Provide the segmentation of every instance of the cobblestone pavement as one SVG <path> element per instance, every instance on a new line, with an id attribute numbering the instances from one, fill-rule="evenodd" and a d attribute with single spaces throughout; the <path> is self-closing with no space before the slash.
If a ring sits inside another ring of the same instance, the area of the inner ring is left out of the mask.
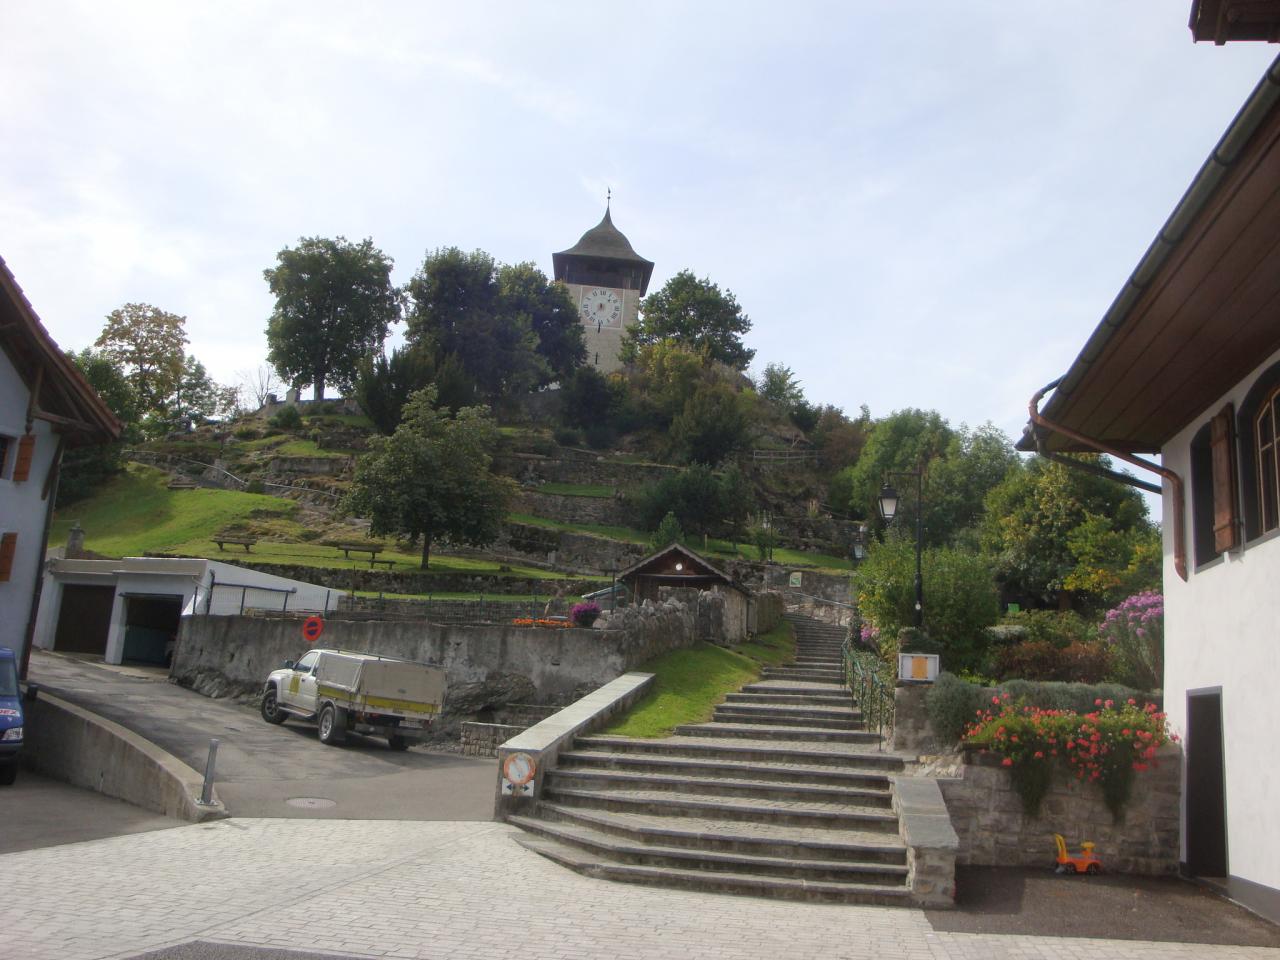
<path id="1" fill-rule="evenodd" d="M 226 944 L 226 957 L 265 956 L 252 946 L 356 957 L 433 958 L 617 958 L 621 960 L 739 960 L 760 957 L 1000 960 L 1194 958 L 1280 958 L 1275 949 L 934 932 L 924 912 L 896 908 L 815 905 L 693 893 L 610 883 L 579 876 L 519 847 L 506 825 L 492 823 L 235 819 L 0 856 L 0 874 L 10 881 L 0 899 L 0 953 L 15 960 L 121 960 L 160 950 L 163 956 L 211 956 L 208 943 Z M 167 950 L 195 941 L 204 946 Z"/>

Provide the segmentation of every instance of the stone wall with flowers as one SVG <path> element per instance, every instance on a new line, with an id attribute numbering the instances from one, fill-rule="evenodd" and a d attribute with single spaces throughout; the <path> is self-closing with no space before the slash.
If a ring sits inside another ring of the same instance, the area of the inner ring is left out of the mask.
<path id="1" fill-rule="evenodd" d="M 1036 816 L 1028 815 L 999 754 L 968 751 L 958 777 L 938 780 L 959 841 L 957 864 L 994 866 L 1052 866 L 1056 857 L 1053 833 L 1061 833 L 1074 853 L 1082 841 L 1093 841 L 1104 872 L 1162 875 L 1176 873 L 1179 859 L 1180 784 L 1181 749 L 1172 743 L 1157 750 L 1154 765 L 1135 777 L 1131 795 L 1119 821 L 1112 817 L 1098 785 L 1057 770 Z"/>

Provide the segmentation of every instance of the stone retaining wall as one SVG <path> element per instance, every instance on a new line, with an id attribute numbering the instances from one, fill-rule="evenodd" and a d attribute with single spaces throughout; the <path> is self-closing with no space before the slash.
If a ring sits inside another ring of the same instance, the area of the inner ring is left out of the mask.
<path id="1" fill-rule="evenodd" d="M 1178 872 L 1181 750 L 1173 744 L 1158 752 L 1159 767 L 1135 775 L 1132 794 L 1121 821 L 1115 823 L 1097 785 L 1079 781 L 1064 769 L 1058 769 L 1037 817 L 1026 816 L 1009 774 L 995 754 L 978 753 L 966 758 L 959 778 L 938 780 L 959 842 L 958 864 L 992 866 L 1051 866 L 1056 858 L 1053 833 L 1062 834 L 1074 852 L 1084 840 L 1094 841 L 1105 872 L 1168 875 Z"/>
<path id="2" fill-rule="evenodd" d="M 337 590 L 417 595 L 428 595 L 434 593 L 470 593 L 499 596 L 527 597 L 561 591 L 567 596 L 578 596 L 602 588 L 599 581 L 576 579 L 560 579 L 552 580 L 513 575 L 420 571 L 401 571 L 325 568 L 254 561 L 252 554 L 241 556 L 229 554 L 218 558 L 225 562 L 288 578 L 317 584 Z M 341 552 L 334 548 L 335 557 Z"/>
<path id="3" fill-rule="evenodd" d="M 558 569 L 584 571 L 605 575 L 612 571 L 624 569 L 647 556 L 651 551 L 646 545 L 634 544 L 574 532 L 508 522 L 503 524 L 499 537 L 491 547 L 492 552 L 503 556 L 545 564 Z"/>
<path id="4" fill-rule="evenodd" d="M 534 454 L 509 453 L 496 456 L 493 463 L 494 471 L 514 477 L 522 481 L 560 482 L 609 485 L 624 490 L 648 485 L 663 477 L 679 471 L 678 467 L 654 464 L 631 464 L 581 457 L 547 457 Z"/>
<path id="5" fill-rule="evenodd" d="M 461 724 L 460 736 L 463 756 L 496 757 L 498 753 L 498 746 L 527 729 L 525 726 L 487 723 L 469 721 Z"/>
<path id="6" fill-rule="evenodd" d="M 619 497 L 599 497 L 577 496 L 545 493 L 534 488 L 520 490 L 513 511 L 551 519 L 564 523 L 615 526 L 630 526 L 631 518 L 626 503 Z"/>

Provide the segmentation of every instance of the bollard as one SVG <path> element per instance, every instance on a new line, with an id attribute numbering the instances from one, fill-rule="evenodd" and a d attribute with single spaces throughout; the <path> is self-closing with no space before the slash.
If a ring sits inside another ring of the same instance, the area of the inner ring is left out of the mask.
<path id="1" fill-rule="evenodd" d="M 220 741 L 216 738 L 211 738 L 205 772 L 202 791 L 199 803 L 203 805 L 213 805 L 213 800 L 212 794 L 217 752 Z"/>

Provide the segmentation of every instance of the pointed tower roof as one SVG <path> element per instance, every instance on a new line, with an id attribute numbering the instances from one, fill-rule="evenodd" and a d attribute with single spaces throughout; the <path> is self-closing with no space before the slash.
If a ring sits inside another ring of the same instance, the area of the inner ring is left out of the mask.
<path id="1" fill-rule="evenodd" d="M 563 278 L 569 259 L 589 259 L 617 261 L 639 267 L 642 273 L 641 294 L 647 287 L 654 264 L 636 253 L 627 238 L 613 224 L 608 204 L 605 213 L 600 223 L 583 234 L 575 246 L 553 254 L 553 265 L 556 278 Z"/>

